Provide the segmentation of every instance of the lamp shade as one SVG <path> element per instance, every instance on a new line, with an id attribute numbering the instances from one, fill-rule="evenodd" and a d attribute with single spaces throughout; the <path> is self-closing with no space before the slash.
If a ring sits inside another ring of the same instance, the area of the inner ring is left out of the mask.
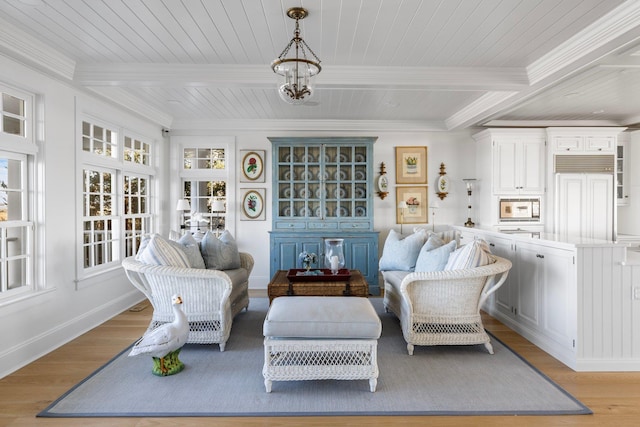
<path id="1" fill-rule="evenodd" d="M 177 203 L 177 205 L 176 210 L 181 211 L 189 211 L 191 208 L 189 201 L 186 199 L 179 199 Z"/>
<path id="2" fill-rule="evenodd" d="M 429 207 L 433 209 L 437 209 L 440 208 L 440 205 L 437 200 L 436 202 L 435 200 L 430 203 Z"/>
<path id="3" fill-rule="evenodd" d="M 214 199 L 212 202 L 211 208 L 212 212 L 222 212 L 226 211 L 225 201 L 221 199 Z"/>
<path id="4" fill-rule="evenodd" d="M 408 206 L 406 202 L 406 201 L 403 200 L 399 202 L 397 207 L 400 209 L 406 209 Z"/>

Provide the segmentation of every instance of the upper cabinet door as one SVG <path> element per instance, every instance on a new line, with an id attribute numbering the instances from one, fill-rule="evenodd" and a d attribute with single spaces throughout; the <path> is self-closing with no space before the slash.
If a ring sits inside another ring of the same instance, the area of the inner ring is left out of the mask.
<path id="1" fill-rule="evenodd" d="M 545 146 L 543 140 L 526 140 L 521 143 L 522 159 L 522 171 L 519 175 L 521 180 L 520 185 L 520 194 L 535 195 L 540 195 L 544 193 L 545 185 Z"/>
<path id="2" fill-rule="evenodd" d="M 493 156 L 494 173 L 493 178 L 493 192 L 497 195 L 540 195 L 544 193 L 544 174 L 545 150 L 544 139 L 521 139 L 499 140 L 494 141 Z"/>

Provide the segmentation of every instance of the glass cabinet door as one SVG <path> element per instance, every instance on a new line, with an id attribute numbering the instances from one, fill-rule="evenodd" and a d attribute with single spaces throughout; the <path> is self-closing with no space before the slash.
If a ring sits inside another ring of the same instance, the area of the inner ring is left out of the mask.
<path id="1" fill-rule="evenodd" d="M 370 145 L 346 144 L 326 144 L 291 145 L 287 144 L 277 145 L 274 153 L 276 161 L 276 217 L 281 220 L 326 220 L 336 222 L 343 220 L 367 219 L 370 200 L 368 192 L 370 186 L 368 174 L 369 168 L 367 164 L 370 149 Z M 310 226 L 314 229 L 319 223 Z"/>

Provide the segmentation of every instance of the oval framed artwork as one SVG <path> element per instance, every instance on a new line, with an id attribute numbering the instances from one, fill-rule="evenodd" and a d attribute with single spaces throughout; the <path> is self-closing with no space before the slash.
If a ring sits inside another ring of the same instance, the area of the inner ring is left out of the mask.
<path id="1" fill-rule="evenodd" d="M 242 156 L 241 167 L 242 171 L 241 182 L 264 182 L 265 177 L 264 170 L 264 164 L 265 150 L 240 150 Z"/>
<path id="2" fill-rule="evenodd" d="M 265 209 L 265 189 L 247 189 L 243 190 L 242 203 L 242 213 L 241 220 L 266 220 Z"/>

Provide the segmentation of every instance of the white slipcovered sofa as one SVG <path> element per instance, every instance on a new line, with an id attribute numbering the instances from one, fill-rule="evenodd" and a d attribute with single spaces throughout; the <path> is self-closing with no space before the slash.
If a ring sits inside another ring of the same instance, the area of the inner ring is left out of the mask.
<path id="1" fill-rule="evenodd" d="M 412 245 L 414 249 L 408 252 L 398 251 L 398 247 L 385 243 L 385 251 L 396 249 L 395 256 L 400 256 L 409 263 L 404 269 L 385 269 L 384 252 L 381 261 L 381 270 L 384 281 L 384 308 L 394 313 L 400 320 L 403 335 L 407 343 L 407 351 L 412 356 L 415 345 L 461 345 L 484 344 L 489 353 L 493 354 L 490 338 L 484 328 L 481 318 L 480 309 L 489 296 L 494 293 L 505 281 L 512 264 L 509 260 L 490 254 L 488 245 L 482 241 L 473 241 L 467 248 L 457 246 L 459 240 L 455 234 L 449 236 L 452 240 L 438 246 L 429 245 L 430 241 L 443 235 L 433 237 L 428 234 L 422 238 L 423 243 L 418 252 L 420 257 L 433 250 L 440 251 L 439 255 L 430 255 L 439 259 L 432 262 L 432 268 L 422 268 L 430 271 L 415 271 L 417 265 L 420 270 L 420 259 L 413 258 L 414 267 L 411 266 L 411 255 L 420 244 L 420 236 L 415 233 L 404 246 Z M 483 264 L 475 267 L 467 266 Z"/>
<path id="2" fill-rule="evenodd" d="M 157 250 L 154 256 L 141 256 L 142 246 L 137 255 L 125 258 L 122 265 L 130 282 L 145 295 L 152 305 L 154 312 L 148 330 L 156 329 L 159 325 L 173 321 L 171 297 L 176 294 L 183 297 L 183 309 L 189 322 L 190 328 L 188 343 L 210 344 L 219 343 L 220 351 L 224 351 L 226 343 L 230 335 L 233 318 L 249 305 L 248 280 L 254 264 L 253 257 L 248 253 L 236 251 L 233 255 L 233 268 L 219 269 L 207 267 L 193 261 L 193 257 L 199 255 L 202 245 L 203 262 L 207 259 L 204 245 L 217 237 L 204 238 L 202 242 L 185 245 L 185 251 L 190 254 L 184 258 L 179 251 L 171 252 L 167 248 L 167 240 L 155 235 L 150 246 L 161 246 L 165 252 Z M 171 248 L 176 249 L 176 242 L 170 242 Z"/>

